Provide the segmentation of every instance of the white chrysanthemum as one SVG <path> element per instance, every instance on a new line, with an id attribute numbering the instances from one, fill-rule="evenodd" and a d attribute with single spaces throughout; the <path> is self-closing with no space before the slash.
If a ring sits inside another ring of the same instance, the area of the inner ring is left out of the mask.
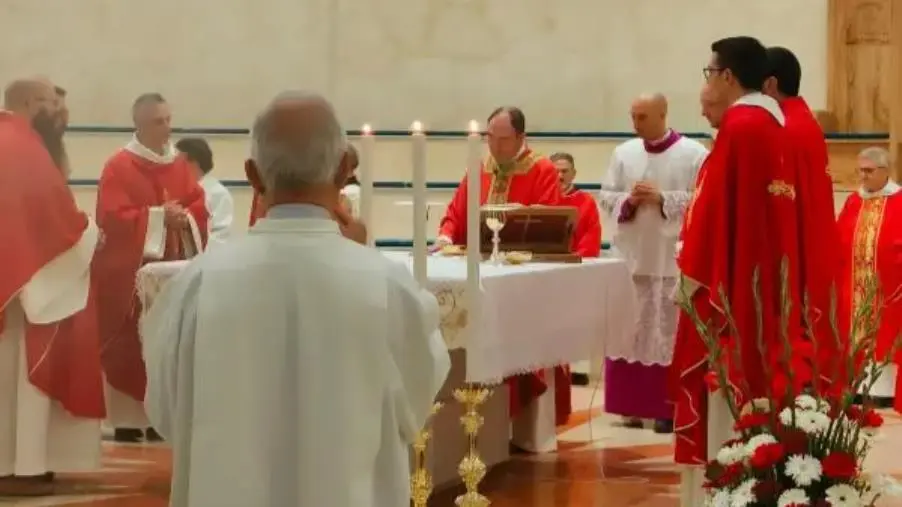
<path id="1" fill-rule="evenodd" d="M 776 438 L 772 435 L 764 433 L 754 436 L 749 439 L 745 445 L 745 451 L 747 456 L 751 456 L 760 446 L 777 442 Z"/>
<path id="2" fill-rule="evenodd" d="M 785 426 L 790 427 L 794 426 L 793 422 L 793 414 L 800 412 L 791 408 L 787 407 L 780 412 L 778 416 L 781 423 Z"/>
<path id="3" fill-rule="evenodd" d="M 819 480 L 822 475 L 822 466 L 819 460 L 809 455 L 793 455 L 787 458 L 785 472 L 799 486 L 806 487 Z"/>
<path id="4" fill-rule="evenodd" d="M 706 498 L 706 507 L 731 507 L 731 495 L 729 491 L 725 489 L 722 489 L 708 494 Z"/>
<path id="5" fill-rule="evenodd" d="M 828 415 L 815 411 L 801 411 L 796 414 L 796 426 L 803 431 L 809 434 L 816 434 L 827 430 L 830 426 L 831 420 Z"/>
<path id="6" fill-rule="evenodd" d="M 746 507 L 756 501 L 754 489 L 757 484 L 757 480 L 753 478 L 745 481 L 736 488 L 731 494 L 731 501 L 730 503 L 731 507 Z"/>
<path id="7" fill-rule="evenodd" d="M 746 457 L 747 457 L 745 444 L 741 443 L 735 443 L 723 447 L 719 450 L 716 456 L 717 462 L 725 466 L 731 465 L 740 462 Z"/>
<path id="8" fill-rule="evenodd" d="M 793 505 L 809 505 L 810 501 L 805 491 L 801 489 L 794 488 L 785 491 L 778 497 L 778 507 L 787 507 Z"/>
<path id="9" fill-rule="evenodd" d="M 827 502 L 833 507 L 861 507 L 861 499 L 857 490 L 848 484 L 837 484 L 827 489 L 826 494 Z"/>
<path id="10" fill-rule="evenodd" d="M 806 410 L 817 411 L 821 408 L 821 404 L 817 399 L 812 396 L 805 394 L 803 394 L 798 396 L 795 400 L 795 407 L 801 410 L 806 411 Z"/>

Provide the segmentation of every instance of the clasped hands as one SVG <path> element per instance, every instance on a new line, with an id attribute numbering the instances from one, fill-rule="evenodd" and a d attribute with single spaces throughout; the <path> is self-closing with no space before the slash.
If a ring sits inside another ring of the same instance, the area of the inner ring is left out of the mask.
<path id="1" fill-rule="evenodd" d="M 645 180 L 636 183 L 633 187 L 628 198 L 629 203 L 634 206 L 648 205 L 661 205 L 663 202 L 663 196 L 660 190 L 654 182 Z"/>
<path id="2" fill-rule="evenodd" d="M 167 227 L 178 228 L 183 228 L 187 226 L 188 222 L 188 216 L 186 211 L 177 201 L 169 201 L 163 204 L 164 218 L 164 222 Z"/>

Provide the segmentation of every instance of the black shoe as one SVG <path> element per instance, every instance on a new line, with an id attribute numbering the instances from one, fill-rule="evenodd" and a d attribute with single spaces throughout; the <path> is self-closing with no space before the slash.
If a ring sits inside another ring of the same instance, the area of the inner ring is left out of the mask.
<path id="1" fill-rule="evenodd" d="M 669 434 L 673 433 L 673 420 L 656 420 L 653 428 L 655 433 L 664 434 Z"/>
<path id="2" fill-rule="evenodd" d="M 590 380 L 588 374 L 582 373 L 571 372 L 571 384 L 577 386 L 586 386 L 590 385 Z"/>
<path id="3" fill-rule="evenodd" d="M 165 439 L 153 428 L 148 428 L 145 433 L 145 440 L 148 442 L 161 442 Z"/>
<path id="4" fill-rule="evenodd" d="M 116 428 L 114 434 L 114 440 L 119 443 L 140 443 L 143 439 L 144 435 L 142 430 L 131 428 Z"/>

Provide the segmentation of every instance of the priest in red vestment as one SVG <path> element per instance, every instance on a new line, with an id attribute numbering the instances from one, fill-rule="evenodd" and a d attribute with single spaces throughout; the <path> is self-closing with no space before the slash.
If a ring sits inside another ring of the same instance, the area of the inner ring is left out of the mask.
<path id="1" fill-rule="evenodd" d="M 98 237 L 97 227 L 77 206 L 65 180 L 63 136 L 53 84 L 43 79 L 16 80 L 6 88 L 0 118 L 0 231 L 5 247 L 0 254 L 0 381 L 0 465 L 0 496 L 53 494 L 53 472 L 86 472 L 98 469 L 100 462 L 100 423 L 105 415 L 99 345 L 90 308 L 90 264 Z"/>
<path id="2" fill-rule="evenodd" d="M 768 69 L 767 49 L 752 37 L 733 37 L 714 42 L 709 64 L 704 68 L 705 84 L 719 100 L 728 105 L 718 123 L 720 129 L 709 154 L 699 172 L 695 193 L 684 220 L 678 263 L 681 279 L 677 297 L 693 307 L 704 322 L 713 321 L 722 347 L 739 350 L 741 364 L 732 364 L 733 353 L 727 353 L 723 360 L 729 371 L 729 384 L 740 401 L 767 396 L 772 385 L 787 387 L 785 375 L 775 369 L 783 350 L 780 328 L 781 263 L 786 262 L 789 268 L 789 297 L 795 312 L 788 317 L 788 338 L 795 341 L 801 333 L 797 277 L 799 240 L 796 216 L 794 165 L 783 163 L 786 153 L 785 118 L 776 101 L 761 93 Z M 722 394 L 710 394 L 705 381 L 709 368 L 709 351 L 688 315 L 680 314 L 672 366 L 671 394 L 675 404 L 675 461 L 687 465 L 702 465 L 732 434 L 732 423 Z M 686 468 L 683 475 L 683 505 L 695 507 L 704 503 L 702 483 L 703 466 Z M 759 353 L 757 342 L 759 327 L 754 303 L 756 270 L 762 305 L 762 330 L 765 354 Z M 736 334 L 726 323 L 722 310 L 730 303 Z M 805 380 L 803 374 L 794 370 L 794 381 Z"/>
<path id="3" fill-rule="evenodd" d="M 560 205 L 562 200 L 559 175 L 554 163 L 530 149 L 526 141 L 526 120 L 522 111 L 515 107 L 499 107 L 491 113 L 487 122 L 486 138 L 490 154 L 481 166 L 481 204 Z M 467 228 L 467 175 L 456 190 L 440 224 L 439 233 L 434 246 L 436 250 L 451 244 L 462 245 L 466 244 Z M 517 418 L 525 407 L 542 395 L 548 388 L 542 372 L 508 378 L 511 418 Z M 570 379 L 558 373 L 555 379 L 556 402 L 555 417 L 557 424 L 564 424 L 572 411 L 569 401 Z M 532 443 L 523 442 L 516 445 L 524 447 L 532 447 Z"/>
<path id="4" fill-rule="evenodd" d="M 559 152 L 552 154 L 549 158 L 555 165 L 559 173 L 562 196 L 561 205 L 575 207 L 578 211 L 578 217 L 571 244 L 571 251 L 583 257 L 599 257 L 601 250 L 602 229 L 597 202 L 590 194 L 575 187 L 574 182 L 576 171 L 573 157 L 570 153 Z"/>
<path id="5" fill-rule="evenodd" d="M 858 159 L 861 187 L 848 197 L 838 218 L 838 226 L 842 243 L 841 254 L 839 321 L 844 331 L 851 332 L 852 320 L 868 289 L 867 281 L 876 277 L 880 297 L 883 301 L 876 337 L 875 360 L 884 361 L 902 331 L 902 193 L 899 185 L 890 179 L 890 157 L 888 151 L 882 148 L 874 147 L 863 150 Z M 898 376 L 899 366 L 902 362 L 902 351 L 900 349 L 875 384 L 870 395 L 887 405 L 891 398 L 895 399 L 894 406 L 897 411 L 902 411 L 902 384 Z"/>
<path id="6" fill-rule="evenodd" d="M 796 202 L 800 240 L 800 293 L 808 298 L 807 330 L 817 341 L 819 379 L 814 379 L 816 388 L 827 387 L 840 377 L 840 372 L 836 370 L 835 358 L 840 351 L 836 347 L 845 339 L 836 336 L 830 322 L 831 301 L 839 286 L 840 244 L 836 221 L 832 178 L 828 170 L 828 151 L 823 131 L 804 99 L 799 96 L 802 70 L 799 61 L 789 49 L 771 46 L 768 50 L 769 76 L 765 82 L 764 92 L 778 101 L 786 120 L 785 131 L 789 139 L 789 160 L 796 164 Z"/>
<path id="7" fill-rule="evenodd" d="M 203 249 L 208 233 L 208 212 L 205 205 L 205 197 L 187 160 L 179 155 L 170 142 L 170 110 L 162 96 L 152 93 L 139 96 L 132 108 L 136 131 L 134 139 L 110 158 L 103 169 L 98 191 L 96 217 L 106 240 L 99 251 L 95 269 L 99 285 L 99 322 L 103 353 L 103 365 L 108 385 L 107 400 L 109 422 L 117 429 L 117 441 L 139 441 L 149 425 L 143 407 L 146 379 L 138 328 L 141 307 L 136 294 L 136 272 L 146 262 L 187 259 Z M 158 438 L 154 431 L 147 431 L 148 439 Z"/>

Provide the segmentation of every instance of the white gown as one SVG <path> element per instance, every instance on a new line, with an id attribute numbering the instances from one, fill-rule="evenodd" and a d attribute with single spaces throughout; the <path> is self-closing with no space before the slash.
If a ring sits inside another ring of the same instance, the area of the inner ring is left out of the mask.
<path id="1" fill-rule="evenodd" d="M 199 182 L 204 191 L 207 209 L 210 215 L 209 224 L 209 233 L 208 246 L 223 244 L 231 234 L 234 211 L 234 201 L 228 189 L 214 176 L 208 173 Z"/>
<path id="2" fill-rule="evenodd" d="M 38 390 L 28 379 L 24 342 L 26 319 L 32 323 L 44 324 L 62 320 L 84 309 L 89 291 L 89 267 L 98 236 L 97 229 L 92 221 L 76 245 L 43 267 L 5 308 L 6 320 L 4 329 L 0 335 L 0 475 L 35 476 L 50 472 L 82 472 L 97 469 L 100 463 L 101 447 L 100 421 L 73 417 L 57 403 Z"/>
<path id="3" fill-rule="evenodd" d="M 323 209 L 313 208 L 314 218 L 295 218 L 310 213 L 310 207 L 282 206 L 275 208 L 248 233 L 202 255 L 167 285 L 143 320 L 142 327 L 148 378 L 147 409 L 155 426 L 174 447 L 172 507 L 289 507 L 312 506 L 347 507 L 398 507 L 409 503 L 409 445 L 424 423 L 451 364 L 440 333 L 438 307 L 433 296 L 419 288 L 405 267 L 370 249 L 344 239 Z"/>
<path id="4" fill-rule="evenodd" d="M 662 153 L 655 154 L 647 152 L 641 139 L 633 139 L 618 146 L 614 151 L 599 194 L 599 205 L 603 212 L 616 221 L 635 184 L 644 180 L 654 181 L 663 193 L 662 210 L 650 207 L 641 207 L 632 221 L 618 224 L 612 242 L 620 256 L 626 259 L 631 269 L 641 309 L 636 334 L 606 344 L 605 356 L 610 359 L 664 366 L 671 363 L 677 310 L 670 298 L 676 284 L 678 272 L 676 265 L 676 245 L 686 207 L 691 197 L 697 173 L 708 151 L 700 142 L 683 137 Z"/>

